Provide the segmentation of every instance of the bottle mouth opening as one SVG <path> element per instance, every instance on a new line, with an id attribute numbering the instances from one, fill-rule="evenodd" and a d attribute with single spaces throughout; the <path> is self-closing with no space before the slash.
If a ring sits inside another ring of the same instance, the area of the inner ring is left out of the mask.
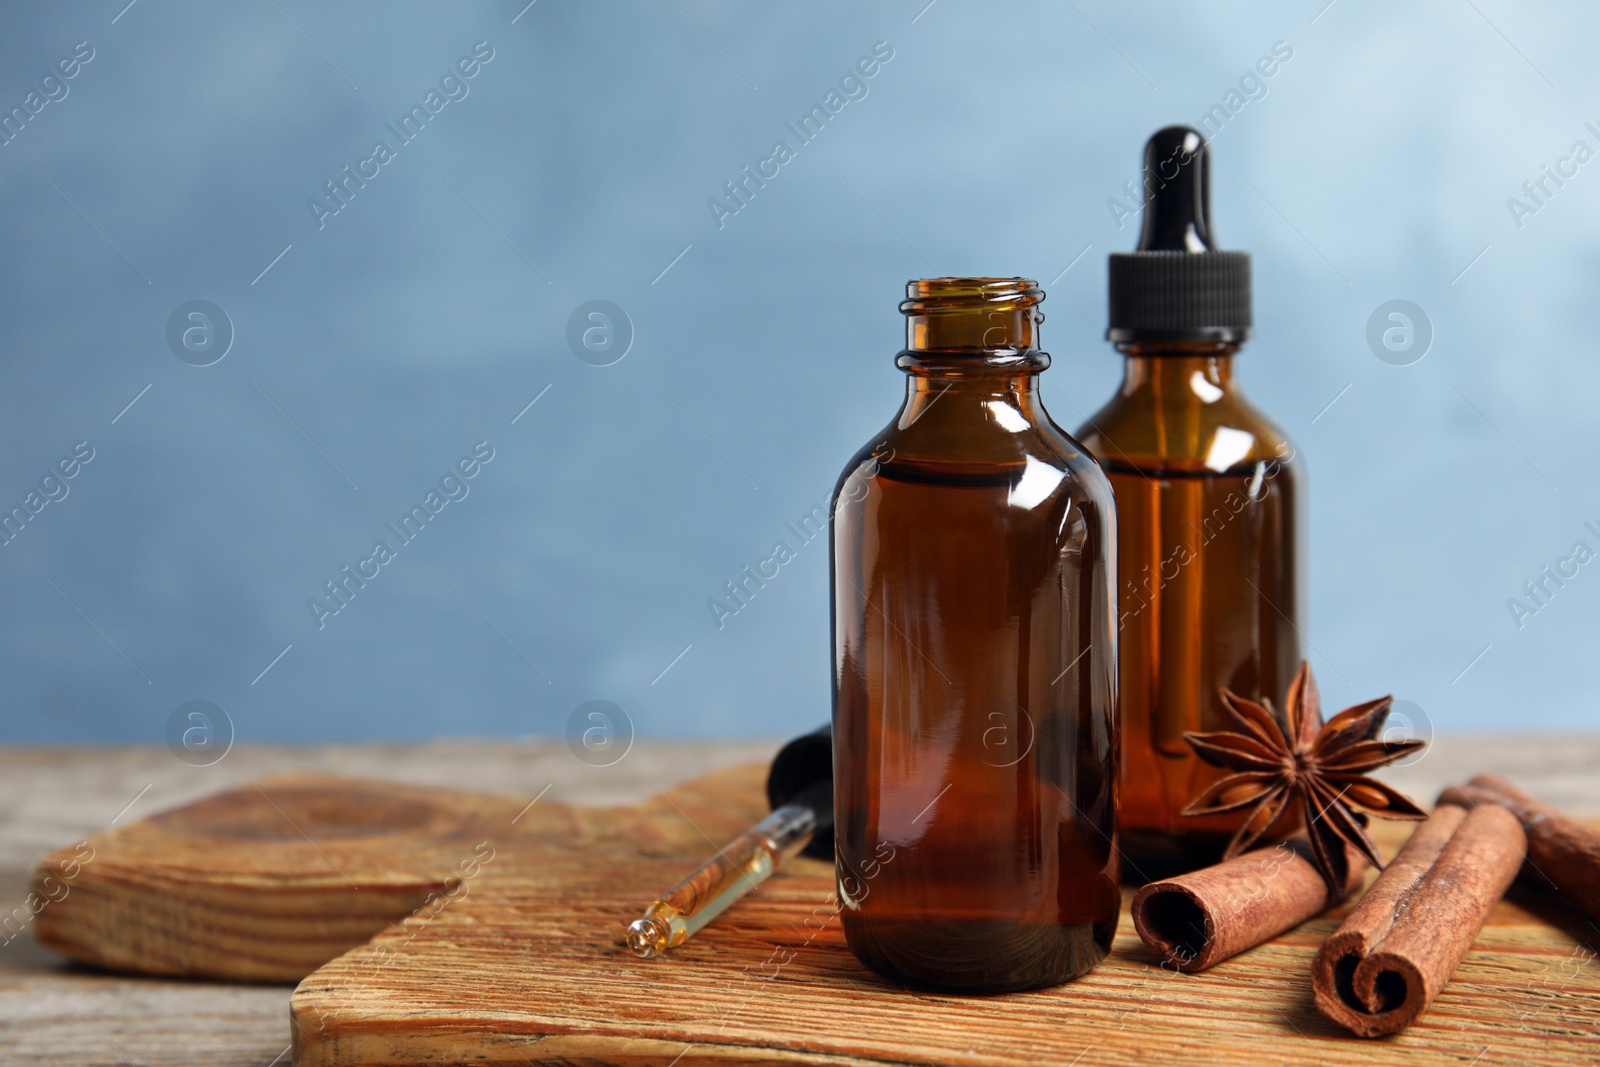
<path id="1" fill-rule="evenodd" d="M 915 279 L 908 282 L 906 288 L 907 298 L 898 307 L 906 315 L 925 315 L 951 311 L 970 311 L 980 309 L 992 311 L 1034 309 L 1046 296 L 1035 280 L 1020 277 L 1002 278 L 980 277 L 940 277 L 928 279 Z M 1043 321 L 1042 313 L 1034 312 L 1038 321 Z"/>

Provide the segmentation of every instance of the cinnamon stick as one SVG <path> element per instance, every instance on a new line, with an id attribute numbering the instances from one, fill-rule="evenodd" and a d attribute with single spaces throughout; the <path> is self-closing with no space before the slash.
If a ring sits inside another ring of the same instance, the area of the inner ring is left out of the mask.
<path id="1" fill-rule="evenodd" d="M 1400 1030 L 1420 1016 L 1439 994 L 1523 862 L 1527 839 L 1519 820 L 1502 806 L 1484 805 L 1470 809 L 1441 803 L 1388 865 L 1336 933 L 1319 950 L 1312 964 L 1313 993 L 1318 1010 L 1360 1036 L 1375 1036 Z"/>
<path id="2" fill-rule="evenodd" d="M 1146 945 L 1161 954 L 1166 962 L 1186 972 L 1200 971 L 1277 936 L 1337 904 L 1359 885 L 1367 863 L 1354 849 L 1347 849 L 1350 875 L 1343 893 L 1330 893 L 1325 880 L 1309 858 L 1305 841 L 1291 839 L 1271 848 L 1259 848 L 1219 864 L 1146 885 L 1136 895 L 1131 908 L 1136 931 Z"/>
<path id="3" fill-rule="evenodd" d="M 1517 816 L 1527 834 L 1527 853 L 1526 872 L 1542 880 L 1577 904 L 1592 916 L 1600 919 L 1600 830 L 1565 814 L 1497 775 L 1481 774 L 1465 785 L 1448 788 L 1440 797 L 1440 802 L 1470 807 L 1487 803 L 1501 804 Z"/>

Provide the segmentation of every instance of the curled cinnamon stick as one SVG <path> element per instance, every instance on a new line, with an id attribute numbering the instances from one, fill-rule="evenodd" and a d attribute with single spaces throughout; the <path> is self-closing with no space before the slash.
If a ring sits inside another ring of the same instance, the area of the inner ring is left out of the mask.
<path id="1" fill-rule="evenodd" d="M 1542 880 L 1580 906 L 1592 916 L 1600 919 L 1600 830 L 1564 814 L 1503 778 L 1483 773 L 1464 785 L 1450 787 L 1441 794 L 1439 802 L 1471 807 L 1487 803 L 1500 804 L 1517 816 L 1527 835 L 1527 872 Z"/>
<path id="2" fill-rule="evenodd" d="M 1527 839 L 1517 818 L 1501 806 L 1485 805 L 1469 810 L 1441 803 L 1388 865 L 1338 931 L 1319 950 L 1312 964 L 1314 1001 L 1324 1015 L 1361 1036 L 1375 1036 L 1400 1030 L 1420 1016 L 1439 994 L 1523 862 Z"/>
<path id="3" fill-rule="evenodd" d="M 1308 856 L 1305 841 L 1290 839 L 1270 848 L 1259 848 L 1219 864 L 1144 886 L 1133 899 L 1132 915 L 1137 932 L 1145 944 L 1162 955 L 1165 961 L 1186 972 L 1198 972 L 1279 935 L 1335 905 L 1358 886 L 1366 868 L 1365 860 L 1351 848 L 1348 852 L 1350 876 L 1343 893 L 1333 894 Z"/>

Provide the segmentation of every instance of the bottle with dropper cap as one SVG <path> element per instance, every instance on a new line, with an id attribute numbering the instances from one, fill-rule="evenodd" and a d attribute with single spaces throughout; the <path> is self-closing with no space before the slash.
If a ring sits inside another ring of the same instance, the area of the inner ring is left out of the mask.
<path id="1" fill-rule="evenodd" d="M 1113 486 L 1118 518 L 1121 757 L 1118 818 L 1131 875 L 1149 877 L 1214 861 L 1245 814 L 1184 818 L 1179 813 L 1201 790 L 1227 773 L 1199 761 L 1184 740 L 1184 732 L 1232 729 L 1217 690 L 1278 704 L 1300 659 L 1303 470 L 1287 437 L 1246 400 L 1235 378 L 1234 357 L 1252 331 L 1250 254 L 1217 250 L 1210 223 L 1208 147 L 1199 131 L 1177 125 L 1155 132 L 1145 146 L 1143 228 L 1136 251 L 1110 256 L 1108 338 L 1126 358 L 1120 390 L 1075 435 L 1097 457 Z"/>

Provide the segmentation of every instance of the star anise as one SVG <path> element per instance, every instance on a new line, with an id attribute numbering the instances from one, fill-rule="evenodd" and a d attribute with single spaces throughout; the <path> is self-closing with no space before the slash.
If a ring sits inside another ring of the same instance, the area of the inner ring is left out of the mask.
<path id="1" fill-rule="evenodd" d="M 1224 852 L 1227 859 L 1246 851 L 1286 813 L 1290 804 L 1298 802 L 1315 865 L 1334 893 L 1342 892 L 1349 872 L 1346 844 L 1360 851 L 1380 870 L 1383 865 L 1365 829 L 1368 814 L 1393 819 L 1424 819 L 1427 814 L 1397 790 L 1365 774 L 1424 747 L 1422 740 L 1390 741 L 1378 738 L 1393 704 L 1390 695 L 1350 707 L 1324 723 L 1318 693 L 1309 663 L 1302 662 L 1286 693 L 1282 723 L 1266 700 L 1259 704 L 1221 688 L 1222 703 L 1244 730 L 1240 732 L 1185 733 L 1185 738 L 1202 761 L 1237 772 L 1209 786 L 1183 810 L 1183 815 L 1202 816 L 1253 809 Z"/>

